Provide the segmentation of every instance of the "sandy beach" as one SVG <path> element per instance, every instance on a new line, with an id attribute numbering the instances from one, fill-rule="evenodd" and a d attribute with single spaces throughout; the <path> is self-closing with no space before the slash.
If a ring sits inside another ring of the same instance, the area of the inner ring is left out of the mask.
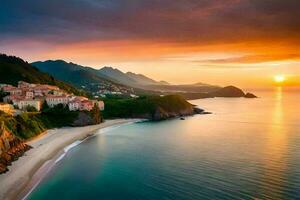
<path id="1" fill-rule="evenodd" d="M 33 148 L 30 150 L 22 157 L 18 160 L 12 163 L 7 173 L 0 175 L 0 199 L 6 200 L 7 199 L 22 199 L 32 188 L 36 186 L 46 173 L 51 167 L 63 152 L 63 149 L 67 146 L 77 141 L 80 141 L 94 133 L 96 130 L 122 124 L 139 121 L 136 119 L 117 119 L 115 120 L 108 120 L 102 124 L 90 126 L 72 128 L 74 127 L 69 127 L 49 130 L 41 136 L 27 142 Z"/>

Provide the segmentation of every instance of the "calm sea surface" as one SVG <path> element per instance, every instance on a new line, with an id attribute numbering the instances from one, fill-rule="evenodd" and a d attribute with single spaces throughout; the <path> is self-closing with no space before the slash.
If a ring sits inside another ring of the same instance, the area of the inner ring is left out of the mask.
<path id="1" fill-rule="evenodd" d="M 233 98 L 226 98 L 207 99 L 192 101 L 192 103 L 215 113 L 211 115 L 200 115 L 189 117 L 184 121 L 178 119 L 155 123 L 151 122 L 136 123 L 105 131 L 73 148 L 67 154 L 50 172 L 47 176 L 28 198 L 31 199 L 77 199 L 130 200 L 134 199 L 147 200 L 153 200 L 168 199 L 172 200 L 225 199 L 300 199 L 300 92 L 286 92 L 279 88 L 271 92 L 256 92 L 261 98 L 255 99 Z"/>

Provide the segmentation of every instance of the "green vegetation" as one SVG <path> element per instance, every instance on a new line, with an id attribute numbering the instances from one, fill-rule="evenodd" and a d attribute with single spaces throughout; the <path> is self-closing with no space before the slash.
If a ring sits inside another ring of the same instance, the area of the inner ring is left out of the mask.
<path id="1" fill-rule="evenodd" d="M 37 116 L 24 113 L 15 117 L 10 116 L 2 112 L 1 114 L 0 112 L 0 121 L 4 121 L 4 123 L 7 129 L 12 133 L 20 138 L 27 139 L 37 135 L 46 130 L 47 127 L 43 124 L 42 120 Z"/>
<path id="2" fill-rule="evenodd" d="M 53 108 L 49 108 L 46 103 L 41 113 L 23 113 L 20 115 L 14 117 L 6 114 L 0 111 L 0 122 L 4 121 L 6 128 L 12 133 L 18 137 L 22 139 L 28 139 L 38 135 L 47 129 L 63 127 L 64 126 L 72 126 L 74 121 L 77 119 L 80 112 L 78 111 L 69 111 L 68 107 L 62 105 L 58 105 Z M 90 112 L 85 111 L 83 112 L 89 115 L 93 120 L 94 125 L 102 121 L 101 115 L 99 110 L 95 105 L 95 108 Z"/>
<path id="3" fill-rule="evenodd" d="M 91 111 L 92 112 L 88 112 L 90 116 L 96 124 L 100 123 L 104 120 L 103 119 L 101 115 L 101 113 L 99 107 L 95 105 Z"/>
<path id="4" fill-rule="evenodd" d="M 7 93 L 2 90 L 0 90 L 0 102 L 3 102 L 3 98 L 9 94 Z"/>
<path id="5" fill-rule="evenodd" d="M 35 107 L 31 106 L 27 106 L 26 109 L 27 112 L 37 112 L 37 109 Z"/>
<path id="6" fill-rule="evenodd" d="M 8 56 L 4 54 L 0 54 L 0 83 L 4 83 L 8 84 L 17 85 L 18 81 L 25 81 L 30 83 L 34 83 L 54 85 L 68 92 L 69 93 L 73 93 L 77 95 L 81 95 L 86 96 L 85 92 L 81 91 L 80 91 L 74 87 L 68 84 L 58 80 L 47 74 L 40 71 L 35 67 L 34 67 L 20 58 L 12 56 Z"/>
<path id="7" fill-rule="evenodd" d="M 73 121 L 77 118 L 79 112 L 77 111 L 69 111 L 69 109 L 68 107 L 63 105 L 64 104 L 60 104 L 51 108 L 46 104 L 48 103 L 44 103 L 43 105 L 41 114 L 39 114 L 39 117 L 43 122 L 46 126 L 48 128 L 56 128 L 66 126 L 71 126 Z"/>
<path id="8" fill-rule="evenodd" d="M 192 109 L 193 106 L 180 96 L 174 95 L 162 96 L 164 97 L 156 96 L 145 96 L 134 99 L 105 99 L 105 110 L 103 114 L 105 118 L 115 118 L 126 117 L 130 118 L 133 117 L 152 118 L 155 113 L 158 109 L 168 112 L 179 113 L 183 110 L 188 109 Z"/>

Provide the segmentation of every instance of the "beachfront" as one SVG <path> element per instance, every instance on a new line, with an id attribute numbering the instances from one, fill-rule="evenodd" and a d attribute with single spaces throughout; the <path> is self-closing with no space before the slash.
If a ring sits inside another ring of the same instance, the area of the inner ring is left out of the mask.
<path id="1" fill-rule="evenodd" d="M 77 128 L 69 127 L 49 130 L 41 136 L 27 143 L 34 148 L 27 152 L 23 157 L 12 163 L 7 173 L 0 175 L 0 199 L 19 199 L 25 196 L 40 180 L 55 162 L 55 161 L 63 151 L 63 148 L 77 141 L 82 140 L 92 134 L 99 129 L 106 128 L 112 126 L 124 124 L 139 121 L 136 119 L 117 119 L 115 120 L 108 120 L 102 124 L 83 127 L 75 127 Z"/>

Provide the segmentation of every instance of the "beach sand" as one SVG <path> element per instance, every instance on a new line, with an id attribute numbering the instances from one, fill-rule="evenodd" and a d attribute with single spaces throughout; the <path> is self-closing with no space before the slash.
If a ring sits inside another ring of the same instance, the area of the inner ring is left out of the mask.
<path id="1" fill-rule="evenodd" d="M 27 142 L 33 148 L 25 153 L 26 154 L 10 165 L 8 172 L 0 175 L 0 200 L 13 199 L 21 199 L 29 193 L 39 182 L 43 178 L 47 172 L 63 152 L 63 148 L 79 140 L 82 140 L 94 133 L 99 129 L 122 124 L 139 121 L 136 119 L 118 119 L 114 120 L 108 120 L 101 124 L 97 125 L 82 127 L 69 127 L 49 130 L 41 136 Z"/>

